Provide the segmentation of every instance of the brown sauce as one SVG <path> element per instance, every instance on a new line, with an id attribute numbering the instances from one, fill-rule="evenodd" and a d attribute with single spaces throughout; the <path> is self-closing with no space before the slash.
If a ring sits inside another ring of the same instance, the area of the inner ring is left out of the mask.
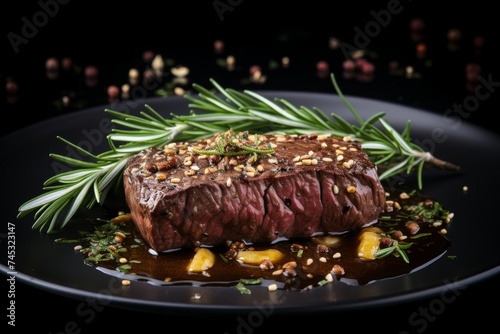
<path id="1" fill-rule="evenodd" d="M 299 290 L 321 286 L 329 281 L 325 280 L 335 264 L 340 265 L 345 273 L 331 276 L 350 285 L 364 285 L 374 281 L 405 275 L 426 266 L 445 254 L 450 244 L 444 233 L 449 225 L 452 215 L 437 202 L 420 195 L 412 194 L 409 199 L 402 200 L 398 197 L 388 199 L 402 204 L 400 209 L 383 213 L 377 222 L 370 226 L 379 227 L 386 236 L 395 236 L 394 232 L 399 230 L 406 236 L 401 239 L 397 239 L 400 244 L 412 244 L 403 251 L 407 256 L 408 262 L 396 251 L 385 257 L 371 260 L 362 259 L 358 255 L 359 236 L 362 231 L 353 231 L 335 236 L 340 240 L 333 246 L 319 248 L 314 238 L 298 240 L 286 240 L 270 245 L 246 245 L 247 249 L 263 250 L 276 249 L 285 254 L 284 258 L 265 271 L 258 265 L 243 264 L 235 259 L 227 259 L 225 255 L 229 247 L 210 247 L 215 256 L 215 264 L 205 272 L 193 273 L 188 272 L 187 267 L 195 253 L 195 249 L 182 249 L 153 255 L 130 221 L 121 223 L 117 228 L 126 236 L 120 243 L 115 245 L 114 256 L 106 255 L 97 260 L 96 251 L 91 251 L 90 237 L 81 243 L 85 262 L 104 272 L 132 280 L 145 280 L 162 285 L 174 286 L 181 285 L 210 286 L 234 286 L 243 280 L 262 280 L 257 284 L 269 285 L 275 283 L 279 289 L 290 290 Z M 292 274 L 287 276 L 280 271 L 286 263 L 296 263 Z M 420 229 L 413 236 L 405 225 L 410 221 L 417 222 Z"/>

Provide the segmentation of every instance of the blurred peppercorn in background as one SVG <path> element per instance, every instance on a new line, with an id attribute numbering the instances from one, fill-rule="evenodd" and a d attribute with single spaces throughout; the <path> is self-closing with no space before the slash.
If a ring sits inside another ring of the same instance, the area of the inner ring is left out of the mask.
<path id="1" fill-rule="evenodd" d="M 495 16 L 492 5 L 486 2 L 458 3 L 437 7 L 433 4 L 408 1 L 377 1 L 366 5 L 343 3 L 326 8 L 322 2 L 310 2 L 296 6 L 284 1 L 276 1 L 271 4 L 261 1 L 243 2 L 209 1 L 202 4 L 169 3 L 164 10 L 151 0 L 132 5 L 110 4 L 106 7 L 90 1 L 84 4 L 60 0 L 40 0 L 21 5 L 11 4 L 9 10 L 3 12 L 3 58 L 0 70 L 4 114 L 14 115 L 13 120 L 2 124 L 2 132 L 8 132 L 44 119 L 94 106 L 110 104 L 129 99 L 141 99 L 152 96 L 181 95 L 189 91 L 192 83 L 208 84 L 208 78 L 214 78 L 227 87 L 242 89 L 310 91 L 334 93 L 328 74 L 334 72 L 344 93 L 404 104 L 437 112 L 446 117 L 456 117 L 486 126 L 497 106 L 500 77 L 497 71 Z"/>

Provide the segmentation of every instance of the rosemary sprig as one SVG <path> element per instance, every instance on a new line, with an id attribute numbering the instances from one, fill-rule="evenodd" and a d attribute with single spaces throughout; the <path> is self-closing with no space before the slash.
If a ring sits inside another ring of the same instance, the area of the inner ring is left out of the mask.
<path id="1" fill-rule="evenodd" d="M 392 254 L 394 255 L 397 254 L 397 256 L 401 256 L 406 263 L 410 263 L 408 256 L 405 251 L 411 247 L 413 243 L 398 242 L 398 241 L 393 239 L 389 237 L 391 240 L 391 245 L 385 248 L 382 248 L 377 251 L 375 255 L 377 259 L 381 259 L 386 257 Z"/>
<path id="2" fill-rule="evenodd" d="M 135 116 L 108 109 L 104 111 L 114 117 L 111 122 L 124 128 L 114 128 L 107 138 L 110 150 L 98 155 L 93 154 L 58 136 L 58 139 L 72 147 L 89 160 L 84 161 L 51 153 L 52 158 L 68 165 L 74 169 L 53 176 L 43 183 L 44 193 L 27 201 L 19 207 L 18 219 L 34 211 L 35 221 L 32 228 L 52 232 L 65 226 L 81 207 L 89 208 L 104 202 L 110 190 L 120 184 L 123 170 L 130 157 L 148 147 L 161 147 L 173 141 L 193 141 L 227 131 L 231 128 L 236 132 L 243 131 L 262 134 L 275 133 L 300 134 L 315 133 L 325 133 L 342 137 L 348 136 L 361 142 L 363 147 L 374 163 L 378 165 L 385 164 L 392 166 L 381 173 L 380 179 L 385 179 L 400 173 L 408 173 L 417 170 L 419 188 L 422 188 L 422 172 L 424 164 L 429 163 L 437 167 L 457 171 L 459 167 L 436 158 L 411 141 L 409 120 L 403 132 L 399 133 L 384 119 L 385 113 L 380 112 L 363 121 L 359 115 L 340 90 L 332 73 L 331 78 L 336 92 L 356 119 L 357 124 L 351 124 L 339 115 L 334 113 L 329 117 L 318 108 L 297 107 L 285 99 L 279 98 L 272 100 L 251 91 L 238 91 L 220 86 L 215 80 L 210 80 L 215 92 L 194 83 L 197 95 L 185 95 L 192 110 L 189 115 L 180 115 L 172 114 L 170 119 L 165 118 L 147 104 L 146 110 Z"/>
<path id="3" fill-rule="evenodd" d="M 264 148 L 259 147 L 259 142 L 258 135 L 254 135 L 255 139 L 253 144 L 248 145 L 248 132 L 246 131 L 242 133 L 243 138 L 234 133 L 233 129 L 230 129 L 216 138 L 216 143 L 209 148 L 211 149 L 197 149 L 193 148 L 193 152 L 202 155 L 219 155 L 230 156 L 251 155 L 256 156 L 275 153 L 275 151 L 268 145 Z"/>

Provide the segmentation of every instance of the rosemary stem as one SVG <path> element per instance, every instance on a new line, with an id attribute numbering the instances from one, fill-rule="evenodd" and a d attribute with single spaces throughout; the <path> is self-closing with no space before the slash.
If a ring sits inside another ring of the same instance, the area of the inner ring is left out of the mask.
<path id="1" fill-rule="evenodd" d="M 419 158 L 423 158 L 426 162 L 430 166 L 445 170 L 453 171 L 458 172 L 460 171 L 460 166 L 457 165 L 447 161 L 434 157 L 430 152 L 426 152 L 414 151 L 414 155 Z"/>

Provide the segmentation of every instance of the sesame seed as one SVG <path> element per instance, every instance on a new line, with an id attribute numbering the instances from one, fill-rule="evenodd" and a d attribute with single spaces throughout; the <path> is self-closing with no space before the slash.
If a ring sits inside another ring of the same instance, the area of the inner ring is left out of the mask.
<path id="1" fill-rule="evenodd" d="M 338 194 L 339 192 L 339 187 L 337 185 L 333 185 L 332 188 L 334 194 Z"/>
<path id="2" fill-rule="evenodd" d="M 128 262 L 129 261 L 125 258 L 123 257 L 119 259 L 119 262 L 123 264 Z"/>
<path id="3" fill-rule="evenodd" d="M 351 185 L 352 186 L 348 186 L 347 188 L 347 192 L 350 193 L 355 193 L 356 191 L 356 187 Z"/>
<path id="4" fill-rule="evenodd" d="M 327 260 L 325 257 L 321 257 L 320 256 L 319 261 L 324 263 L 328 261 Z"/>
<path id="5" fill-rule="evenodd" d="M 344 157 L 342 154 L 337 156 L 337 161 L 341 161 L 345 158 Z"/>
<path id="6" fill-rule="evenodd" d="M 78 251 L 82 249 L 82 246 L 80 245 L 78 245 L 73 248 L 75 249 L 73 250 Z"/>
<path id="7" fill-rule="evenodd" d="M 271 291 L 276 291 L 278 287 L 277 288 L 277 284 L 272 284 L 268 286 L 268 290 Z"/>
<path id="8" fill-rule="evenodd" d="M 176 155 L 176 153 L 175 149 L 169 148 L 165 148 L 163 151 L 165 155 L 167 155 L 171 156 Z"/>
<path id="9" fill-rule="evenodd" d="M 179 178 L 172 178 L 170 181 L 173 183 L 177 183 L 181 182 L 181 179 Z"/>
<path id="10" fill-rule="evenodd" d="M 328 157 L 326 157 L 322 159 L 323 161 L 327 162 L 331 162 L 334 160 Z"/>
<path id="11" fill-rule="evenodd" d="M 335 259 L 337 259 L 341 257 L 341 253 L 337 252 L 335 253 L 334 253 L 332 257 Z"/>
<path id="12" fill-rule="evenodd" d="M 123 286 L 129 286 L 131 283 L 131 281 L 127 279 L 123 279 L 125 280 L 121 280 L 123 281 L 121 282 Z"/>
<path id="13" fill-rule="evenodd" d="M 119 231 L 115 233 L 115 235 L 121 237 L 121 238 L 125 238 L 126 236 L 123 232 Z"/>
<path id="14" fill-rule="evenodd" d="M 226 181 L 226 185 L 228 188 L 232 186 L 232 179 L 230 178 L 229 177 Z"/>
<path id="15" fill-rule="evenodd" d="M 307 260 L 306 264 L 309 265 L 311 265 L 312 264 L 314 260 L 311 258 L 307 259 Z"/>

